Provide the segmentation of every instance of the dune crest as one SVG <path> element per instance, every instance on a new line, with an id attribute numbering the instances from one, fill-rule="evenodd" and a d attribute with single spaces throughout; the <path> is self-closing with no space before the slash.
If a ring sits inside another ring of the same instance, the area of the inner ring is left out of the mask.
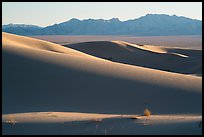
<path id="1" fill-rule="evenodd" d="M 191 74 L 193 75 L 202 74 L 202 70 L 201 67 L 199 67 L 202 62 L 202 51 L 200 50 L 195 50 L 182 48 L 164 47 L 160 46 L 142 45 L 137 45 L 122 41 L 96 41 L 92 42 L 87 42 L 71 44 L 65 45 L 65 46 L 94 56 L 97 57 L 110 60 L 116 62 L 132 65 L 150 68 L 155 69 L 172 72 L 184 74 Z M 196 67 L 198 69 L 192 69 Z"/>
<path id="2" fill-rule="evenodd" d="M 84 56 L 88 56 L 89 55 L 76 51 L 77 50 L 68 49 L 63 46 L 46 41 L 41 40 L 28 37 L 22 36 L 20 36 L 3 32 L 2 33 L 2 40 L 3 44 L 2 45 L 4 49 L 10 48 L 12 51 L 12 48 L 21 48 L 26 49 L 37 50 L 51 52 L 60 53 L 70 55 Z"/>

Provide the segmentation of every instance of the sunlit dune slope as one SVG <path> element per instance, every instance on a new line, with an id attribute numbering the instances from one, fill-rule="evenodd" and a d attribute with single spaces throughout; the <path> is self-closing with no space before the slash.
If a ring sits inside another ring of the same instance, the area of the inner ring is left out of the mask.
<path id="1" fill-rule="evenodd" d="M 25 37 L 10 34 L 6 33 L 2 33 L 2 37 L 3 41 L 2 46 L 2 96 L 3 102 L 2 114 L 11 113 L 41 111 L 63 111 L 85 112 L 102 113 L 137 114 L 143 112 L 144 108 L 149 108 L 154 114 L 167 113 L 202 113 L 202 77 L 174 73 L 141 67 L 114 62 L 102 59 L 52 43 Z"/>
<path id="2" fill-rule="evenodd" d="M 142 45 L 144 46 L 129 43 L 122 41 L 98 41 L 92 42 L 94 41 L 90 42 L 86 42 L 66 45 L 67 47 L 78 50 L 85 53 L 98 57 L 111 60 L 117 62 L 133 65 L 141 66 L 156 69 L 162 70 L 179 73 L 186 74 L 202 74 L 202 50 L 195 50 L 191 49 L 166 47 L 158 46 Z"/>
<path id="3" fill-rule="evenodd" d="M 132 119 L 132 121 L 140 121 L 150 120 L 147 122 L 151 122 L 155 124 L 160 123 L 174 123 L 183 121 L 184 122 L 196 120 L 201 120 L 202 118 L 202 116 L 196 115 L 152 115 L 148 117 L 149 116 L 135 115 L 123 115 L 105 114 L 85 113 L 65 112 L 33 112 L 29 113 L 22 113 L 6 114 L 2 116 L 2 123 L 49 123 L 59 123 L 77 121 L 81 121 L 98 122 L 102 122 L 106 119 Z"/>
<path id="4" fill-rule="evenodd" d="M 8 114 L 2 115 L 2 134 L 8 135 L 15 134 L 19 134 L 24 135 L 28 134 L 37 135 L 60 135 L 65 135 L 69 134 L 74 135 L 97 135 L 95 134 L 104 135 L 131 135 L 135 134 L 144 135 L 170 135 L 174 134 L 179 135 L 193 135 L 191 134 L 202 135 L 202 116 L 200 115 L 153 115 L 149 116 L 127 115 L 120 115 L 102 114 L 86 113 L 64 112 L 32 112 L 30 113 L 20 113 Z"/>
<path id="5" fill-rule="evenodd" d="M 75 51 L 77 50 L 67 49 L 66 47 L 56 44 L 46 41 L 35 39 L 27 37 L 15 35 L 3 32 L 2 35 L 3 44 L 2 45 L 4 49 L 15 50 L 12 48 L 18 49 L 20 48 L 34 50 L 38 50 L 42 51 L 42 50 L 46 52 L 58 53 L 71 55 L 78 56 L 90 56 L 81 52 Z"/>

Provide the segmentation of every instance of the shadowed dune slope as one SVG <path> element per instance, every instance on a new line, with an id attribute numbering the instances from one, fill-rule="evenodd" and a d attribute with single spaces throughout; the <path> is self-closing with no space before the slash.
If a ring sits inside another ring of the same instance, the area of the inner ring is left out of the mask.
<path id="1" fill-rule="evenodd" d="M 190 74 L 201 75 L 202 73 L 202 50 L 197 50 L 181 48 L 163 47 L 161 46 L 137 45 L 121 41 L 96 41 L 94 42 L 88 42 L 80 43 L 65 45 L 65 46 L 97 57 L 105 59 L 108 59 L 112 61 L 117 62 L 133 65 L 145 67 L 156 69 L 173 72 L 185 74 Z"/>
<path id="2" fill-rule="evenodd" d="M 202 77 L 174 73 L 130 65 L 118 63 L 102 59 L 79 52 L 72 49 L 48 42 L 6 33 L 2 33 L 2 37 L 3 41 L 2 46 L 2 100 L 2 114 L 23 112 L 48 111 L 70 111 L 81 112 L 125 114 L 141 114 L 145 108 L 149 108 L 154 114 L 158 114 L 193 113 L 202 113 Z"/>

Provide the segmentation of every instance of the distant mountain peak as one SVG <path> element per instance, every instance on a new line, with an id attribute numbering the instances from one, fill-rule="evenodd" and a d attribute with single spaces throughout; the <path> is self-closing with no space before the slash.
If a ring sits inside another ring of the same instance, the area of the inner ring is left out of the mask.
<path id="1" fill-rule="evenodd" d="M 80 20 L 76 18 L 73 18 L 68 21 L 80 21 Z"/>
<path id="2" fill-rule="evenodd" d="M 147 14 L 143 16 L 142 16 L 139 18 L 137 19 L 144 18 L 148 18 L 161 17 L 170 17 L 170 15 L 164 14 Z"/>
<path id="3" fill-rule="evenodd" d="M 31 27 L 42 28 L 42 27 L 35 25 L 22 24 L 18 24 L 11 23 L 3 25 L 3 27 L 26 27 L 24 28 L 28 27 Z"/>
<path id="4" fill-rule="evenodd" d="M 161 14 L 147 14 L 139 18 L 132 19 L 125 21 L 121 21 L 117 18 L 107 19 L 91 19 L 91 18 L 80 20 L 76 18 L 73 18 L 67 21 L 57 24 L 41 28 L 37 26 L 33 25 L 19 24 L 10 24 L 2 26 L 2 30 L 6 32 L 18 34 L 23 35 L 126 35 L 149 36 L 156 36 L 179 35 L 202 35 L 202 21 L 197 20 L 188 18 L 182 16 Z"/>
<path id="5" fill-rule="evenodd" d="M 121 21 L 117 18 L 111 18 L 113 19 L 109 19 L 109 21 Z"/>

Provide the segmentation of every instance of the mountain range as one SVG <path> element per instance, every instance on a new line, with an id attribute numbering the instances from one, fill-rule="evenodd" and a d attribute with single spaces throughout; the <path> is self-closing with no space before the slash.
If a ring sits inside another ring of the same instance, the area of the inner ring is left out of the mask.
<path id="1" fill-rule="evenodd" d="M 173 15 L 172 16 L 164 14 L 148 14 L 139 18 L 125 21 L 121 21 L 117 18 L 113 18 L 108 20 L 100 19 L 87 19 L 81 20 L 74 18 L 68 21 L 57 24 L 52 25 L 45 27 L 41 27 L 33 25 L 19 24 L 14 24 L 2 25 L 2 31 L 5 32 L 21 35 L 122 35 L 145 36 L 157 36 L 180 35 L 202 35 L 202 21 L 185 17 Z"/>

